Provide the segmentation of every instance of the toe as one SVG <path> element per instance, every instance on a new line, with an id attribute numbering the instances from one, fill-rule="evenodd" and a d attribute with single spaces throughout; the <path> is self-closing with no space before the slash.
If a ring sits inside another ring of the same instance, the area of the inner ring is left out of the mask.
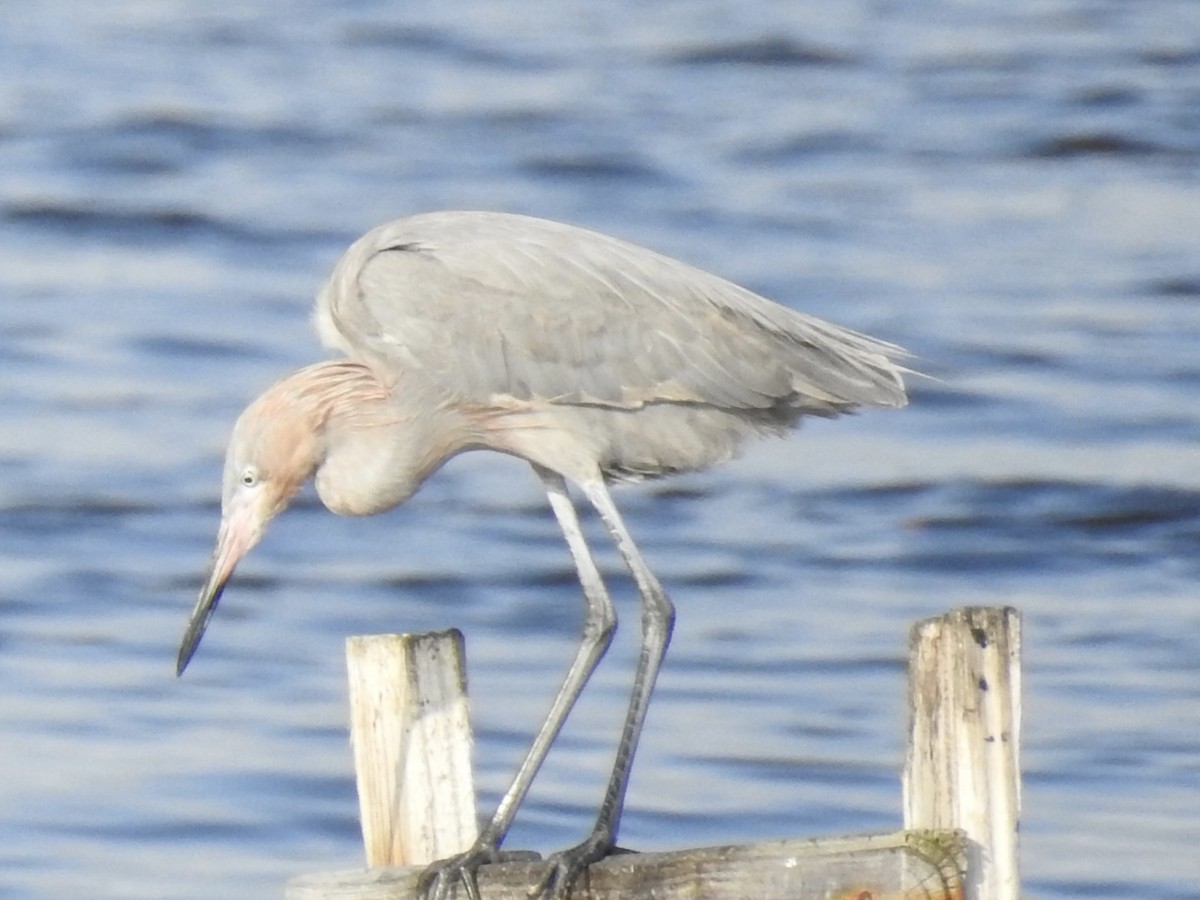
<path id="1" fill-rule="evenodd" d="M 530 889 L 527 896 L 531 898 L 541 897 L 565 900 L 575 883 L 591 864 L 606 857 L 615 848 L 611 837 L 601 832 L 592 834 L 579 845 L 549 855 L 546 859 L 546 867 L 542 876 Z"/>

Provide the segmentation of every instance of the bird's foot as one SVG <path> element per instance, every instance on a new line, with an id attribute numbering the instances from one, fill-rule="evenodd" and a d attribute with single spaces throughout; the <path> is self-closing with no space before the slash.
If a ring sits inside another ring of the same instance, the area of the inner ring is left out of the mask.
<path id="1" fill-rule="evenodd" d="M 549 854 L 541 865 L 546 868 L 542 876 L 527 892 L 528 898 L 547 898 L 551 900 L 566 900 L 572 887 L 588 866 L 612 854 L 632 852 L 615 847 L 612 835 L 602 830 L 596 830 L 579 845 Z"/>
<path id="2" fill-rule="evenodd" d="M 419 876 L 417 884 L 417 895 L 428 900 L 448 900 L 454 885 L 460 883 L 469 900 L 480 900 L 477 878 L 478 869 L 484 866 L 502 862 L 539 860 L 541 855 L 533 851 L 502 851 L 493 843 L 480 840 L 465 852 L 430 864 Z"/>

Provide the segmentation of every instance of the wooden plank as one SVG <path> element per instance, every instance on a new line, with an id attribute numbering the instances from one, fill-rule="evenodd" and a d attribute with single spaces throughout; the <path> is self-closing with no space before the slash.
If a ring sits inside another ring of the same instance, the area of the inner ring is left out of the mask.
<path id="1" fill-rule="evenodd" d="M 910 636 L 910 739 L 903 780 L 904 823 L 909 829 L 960 829 L 969 839 L 967 898 L 971 900 L 1018 900 L 1019 890 L 1017 831 L 1020 805 L 1020 764 L 1021 684 L 1020 661 L 1021 635 L 1019 612 L 1011 608 L 964 608 L 915 624 Z"/>
<path id="2" fill-rule="evenodd" d="M 380 866 L 427 863 L 469 848 L 477 833 L 462 635 L 456 629 L 444 632 L 416 635 L 378 635 L 351 637 L 346 643 L 352 741 L 367 865 Z"/>
<path id="3" fill-rule="evenodd" d="M 825 839 L 786 840 L 749 845 L 694 849 L 666 853 L 620 854 L 593 864 L 570 893 L 572 900 L 624 900 L 633 897 L 653 897 L 657 900 L 879 900 L 962 900 L 966 846 L 964 837 L 959 833 L 900 832 L 888 834 Z M 417 900 L 415 885 L 421 868 L 406 867 L 333 872 L 296 877 L 287 884 L 285 900 Z M 483 900 L 528 900 L 528 891 L 540 873 L 537 862 L 513 862 L 481 868 L 478 881 Z M 464 898 L 466 893 L 456 887 L 450 896 Z"/>

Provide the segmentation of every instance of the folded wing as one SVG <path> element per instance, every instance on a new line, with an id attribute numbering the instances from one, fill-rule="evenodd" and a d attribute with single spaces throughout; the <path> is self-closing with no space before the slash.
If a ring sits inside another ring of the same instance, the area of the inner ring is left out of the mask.
<path id="1" fill-rule="evenodd" d="M 902 406 L 906 402 L 897 347 L 782 307 L 716 276 L 632 244 L 572 226 L 515 215 L 475 212 L 440 212 L 401 219 L 368 232 L 344 254 L 318 298 L 316 322 L 323 341 L 384 371 L 419 371 L 457 397 L 484 402 L 507 398 L 627 409 L 666 401 L 748 411 L 787 407 L 795 414 L 835 415 L 858 406 Z"/>

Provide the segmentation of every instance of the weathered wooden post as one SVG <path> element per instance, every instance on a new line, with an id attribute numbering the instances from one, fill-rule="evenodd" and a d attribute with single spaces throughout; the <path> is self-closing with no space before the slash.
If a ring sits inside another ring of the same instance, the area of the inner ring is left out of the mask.
<path id="1" fill-rule="evenodd" d="M 422 635 L 379 635 L 349 638 L 346 647 L 353 747 L 363 836 L 368 867 L 426 864 L 469 848 L 477 833 L 462 634 L 456 630 Z"/>
<path id="2" fill-rule="evenodd" d="M 1020 616 L 1016 609 L 1006 608 L 964 608 L 915 624 L 910 635 L 910 737 L 903 779 L 904 824 L 907 829 L 958 829 L 969 837 L 966 900 L 1019 900 L 1017 828 L 1020 804 L 1019 746 L 1021 717 Z"/>

